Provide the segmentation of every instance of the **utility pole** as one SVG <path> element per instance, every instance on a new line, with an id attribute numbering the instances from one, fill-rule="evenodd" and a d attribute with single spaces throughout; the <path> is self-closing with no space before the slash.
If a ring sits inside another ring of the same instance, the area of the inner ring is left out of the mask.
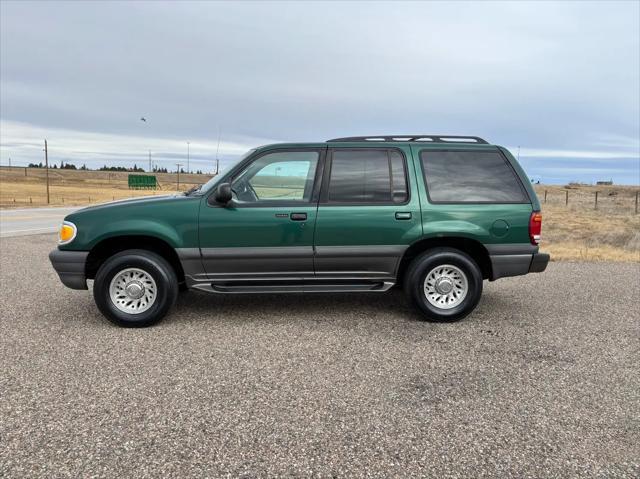
<path id="1" fill-rule="evenodd" d="M 177 169 L 177 189 L 179 192 L 180 181 L 179 183 L 180 177 L 180 168 L 182 165 L 182 163 L 176 163 Z"/>
<path id="2" fill-rule="evenodd" d="M 220 160 L 216 159 L 216 170 L 215 175 L 217 176 L 219 172 L 219 161 Z"/>
<path id="3" fill-rule="evenodd" d="M 11 168 L 11 158 L 10 156 L 8 160 L 9 162 L 9 168 Z"/>
<path id="4" fill-rule="evenodd" d="M 152 162 L 151 155 L 151 151 L 150 149 L 148 153 L 149 163 L 149 172 L 153 171 L 152 170 Z"/>
<path id="5" fill-rule="evenodd" d="M 50 198 L 49 181 L 49 177 L 48 156 L 48 152 L 47 141 L 45 138 L 44 142 L 45 148 L 44 147 L 45 156 L 45 160 L 46 182 L 47 204 L 50 204 Z"/>
<path id="6" fill-rule="evenodd" d="M 190 173 L 190 143 L 191 142 L 187 141 L 187 173 Z"/>

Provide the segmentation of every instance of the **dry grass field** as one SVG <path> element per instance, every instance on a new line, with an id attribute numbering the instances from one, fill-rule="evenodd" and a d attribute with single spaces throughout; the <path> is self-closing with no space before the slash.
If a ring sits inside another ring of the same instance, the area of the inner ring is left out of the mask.
<path id="1" fill-rule="evenodd" d="M 543 218 L 543 250 L 551 253 L 554 260 L 601 261 L 625 261 L 640 262 L 640 215 L 636 213 L 635 204 L 638 187 L 624 186 L 580 186 L 572 187 L 536 185 L 536 190 L 542 204 Z M 177 177 L 175 173 L 156 175 L 161 187 L 156 190 L 132 190 L 128 188 L 127 172 L 109 172 L 62 170 L 50 170 L 50 205 L 82 205 L 105 202 L 129 197 L 171 193 L 177 191 Z M 46 206 L 45 170 L 39 169 L 11 168 L 3 167 L 0 171 L 0 208 Z M 180 188 L 181 192 L 194 185 L 206 182 L 211 176 L 180 174 Z M 292 185 L 278 185 L 284 195 L 292 195 Z M 598 196 L 597 210 L 595 203 L 595 192 Z M 567 190 L 569 196 L 566 204 Z"/>
<path id="2" fill-rule="evenodd" d="M 50 185 L 50 205 L 84 205 L 109 201 L 137 196 L 157 195 L 178 191 L 176 173 L 155 173 L 160 186 L 155 190 L 133 190 L 128 187 L 128 172 L 89 171 L 49 169 Z M 0 208 L 34 206 L 47 206 L 46 193 L 45 170 L 37 168 L 2 167 L 0 171 Z M 206 182 L 211 175 L 180 174 L 180 191 L 184 191 L 195 185 Z"/>
<path id="3" fill-rule="evenodd" d="M 553 260 L 612 261 L 629 261 L 640 262 L 640 214 L 635 214 L 635 204 L 638 187 L 624 186 L 583 186 L 566 189 L 561 186 L 552 186 L 536 185 L 536 191 L 542 204 L 543 221 L 542 225 L 542 249 L 550 253 Z M 595 210 L 595 195 L 598 191 L 598 204 Z M 567 190 L 570 199 L 565 205 Z M 545 189 L 547 193 L 545 203 Z"/>

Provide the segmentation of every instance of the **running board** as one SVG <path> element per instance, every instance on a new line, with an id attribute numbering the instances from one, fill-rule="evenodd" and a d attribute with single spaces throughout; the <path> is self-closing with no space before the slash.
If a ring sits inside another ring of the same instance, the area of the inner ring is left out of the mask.
<path id="1" fill-rule="evenodd" d="M 256 282 L 243 281 L 242 283 L 238 282 L 216 282 L 195 284 L 190 287 L 205 292 L 223 294 L 260 293 L 315 293 L 350 292 L 384 292 L 393 287 L 394 283 L 385 281 L 379 282 L 364 282 L 336 283 L 332 284 L 328 283 L 319 284 L 316 282 L 302 283 L 270 282 L 266 285 L 264 281 Z"/>

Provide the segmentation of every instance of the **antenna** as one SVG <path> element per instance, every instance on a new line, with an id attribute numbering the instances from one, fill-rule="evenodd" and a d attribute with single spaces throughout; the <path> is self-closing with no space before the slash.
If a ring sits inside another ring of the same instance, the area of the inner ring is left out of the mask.
<path id="1" fill-rule="evenodd" d="M 216 158 L 216 175 L 218 174 L 219 164 L 219 160 L 218 156 L 220 143 L 220 126 L 218 126 L 218 137 L 217 141 Z"/>

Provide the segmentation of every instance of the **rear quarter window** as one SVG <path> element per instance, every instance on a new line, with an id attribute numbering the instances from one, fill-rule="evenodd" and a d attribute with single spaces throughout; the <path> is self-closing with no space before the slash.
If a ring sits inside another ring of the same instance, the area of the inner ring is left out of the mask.
<path id="1" fill-rule="evenodd" d="M 432 203 L 528 203 L 529 200 L 519 179 L 507 161 L 499 152 L 487 151 L 434 151 L 424 150 L 419 153 L 429 198 Z"/>

